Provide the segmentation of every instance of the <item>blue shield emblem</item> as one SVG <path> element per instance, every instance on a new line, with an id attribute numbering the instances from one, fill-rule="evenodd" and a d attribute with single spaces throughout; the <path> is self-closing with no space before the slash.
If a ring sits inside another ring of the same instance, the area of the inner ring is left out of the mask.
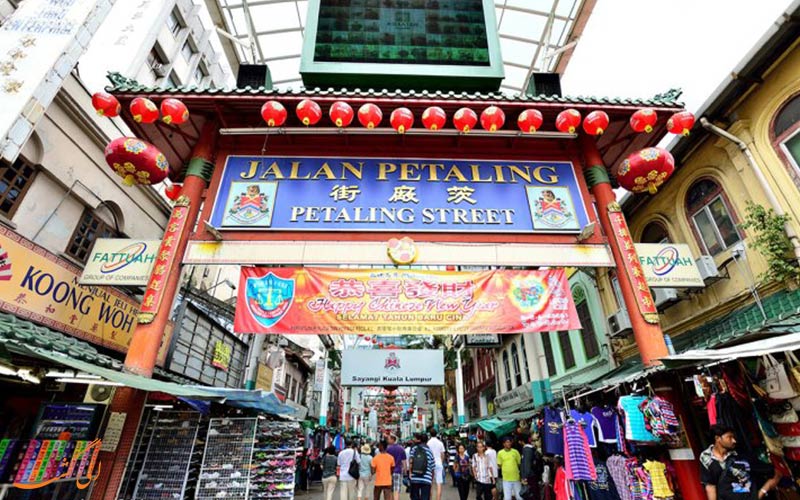
<path id="1" fill-rule="evenodd" d="M 295 293 L 295 280 L 280 278 L 271 272 L 260 278 L 248 278 L 246 284 L 246 301 L 249 312 L 260 324 L 267 328 L 271 327 L 278 323 L 288 311 L 292 305 Z"/>

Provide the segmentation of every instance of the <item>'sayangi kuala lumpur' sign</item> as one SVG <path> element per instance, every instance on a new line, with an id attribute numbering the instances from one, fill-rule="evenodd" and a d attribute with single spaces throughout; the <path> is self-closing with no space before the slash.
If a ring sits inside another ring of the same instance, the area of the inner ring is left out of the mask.
<path id="1" fill-rule="evenodd" d="M 555 233 L 578 233 L 589 221 L 574 167 L 570 162 L 561 162 L 370 158 L 228 156 L 212 211 L 211 224 L 222 230 L 383 231 Z"/>

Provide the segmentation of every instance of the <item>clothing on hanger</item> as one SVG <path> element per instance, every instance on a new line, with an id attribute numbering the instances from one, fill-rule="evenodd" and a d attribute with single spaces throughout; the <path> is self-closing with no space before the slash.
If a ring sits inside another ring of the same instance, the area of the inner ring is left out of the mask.
<path id="1" fill-rule="evenodd" d="M 596 472 L 596 480 L 588 483 L 588 491 L 590 500 L 621 500 L 617 489 L 606 465 L 600 461 L 595 464 Z"/>
<path id="2" fill-rule="evenodd" d="M 591 412 L 581 412 L 576 409 L 572 409 L 570 413 L 573 419 L 580 424 L 583 428 L 587 438 L 589 446 L 592 448 L 596 448 L 597 444 L 594 432 L 595 424 L 595 419 Z"/>
<path id="3" fill-rule="evenodd" d="M 565 471 L 564 467 L 559 467 L 555 475 L 553 489 L 554 487 L 555 496 L 556 500 L 569 500 L 569 489 Z"/>
<path id="4" fill-rule="evenodd" d="M 709 421 L 709 425 L 713 425 L 717 424 L 717 393 L 712 393 L 708 401 L 707 406 L 707 410 Z"/>
<path id="5" fill-rule="evenodd" d="M 616 444 L 618 431 L 618 415 L 615 409 L 609 406 L 602 407 L 593 407 L 590 412 L 594 418 L 594 423 L 598 433 L 599 442 Z"/>
<path id="6" fill-rule="evenodd" d="M 543 447 L 545 453 L 556 455 L 564 455 L 563 425 L 564 423 L 562 412 L 557 408 L 546 407 L 544 411 L 544 424 Z"/>
<path id="7" fill-rule="evenodd" d="M 607 459 L 606 466 L 613 481 L 618 494 L 621 500 L 632 500 L 632 496 L 631 492 L 628 488 L 628 471 L 626 467 L 626 458 L 620 455 L 613 455 Z"/>
<path id="8" fill-rule="evenodd" d="M 593 459 L 586 434 L 583 427 L 578 421 L 572 420 L 564 424 L 563 432 L 564 434 L 564 455 L 567 480 L 582 480 L 589 481 L 596 480 L 596 473 Z"/>
<path id="9" fill-rule="evenodd" d="M 659 442 L 659 439 L 647 430 L 643 413 L 640 408 L 641 403 L 647 399 L 645 396 L 624 396 L 619 399 L 618 405 L 625 425 L 625 439 L 636 442 L 649 443 Z"/>
<path id="10" fill-rule="evenodd" d="M 652 486 L 653 497 L 657 499 L 664 499 L 673 498 L 675 495 L 671 489 L 666 476 L 666 465 L 661 462 L 651 460 L 647 460 L 643 466 L 649 474 Z"/>

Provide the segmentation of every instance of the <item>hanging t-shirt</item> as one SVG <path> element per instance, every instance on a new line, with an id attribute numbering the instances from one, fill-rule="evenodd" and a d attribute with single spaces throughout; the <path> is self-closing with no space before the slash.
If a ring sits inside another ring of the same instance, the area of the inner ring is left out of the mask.
<path id="1" fill-rule="evenodd" d="M 577 422 L 582 425 L 590 447 L 595 448 L 597 445 L 594 432 L 595 422 L 594 416 L 589 412 L 581 412 L 573 408 L 570 413 L 573 419 Z"/>
<path id="2" fill-rule="evenodd" d="M 614 455 L 609 457 L 606 463 L 609 473 L 613 480 L 618 494 L 622 500 L 632 500 L 631 492 L 628 488 L 628 471 L 626 465 L 626 458 L 620 455 Z"/>
<path id="3" fill-rule="evenodd" d="M 569 490 L 567 482 L 566 475 L 564 467 L 559 467 L 555 475 L 553 488 L 555 493 L 556 500 L 569 500 Z"/>
<path id="4" fill-rule="evenodd" d="M 561 411 L 557 409 L 547 407 L 544 411 L 544 427 L 543 448 L 545 453 L 556 455 L 564 455 L 563 427 L 563 420 Z"/>
<path id="5" fill-rule="evenodd" d="M 570 421 L 565 424 L 563 429 L 565 445 L 565 466 L 567 479 L 590 481 L 596 479 L 596 475 L 594 463 L 586 435 L 580 423 L 576 421 Z"/>
<path id="6" fill-rule="evenodd" d="M 608 443 L 615 444 L 617 439 L 618 419 L 618 415 L 615 409 L 608 406 L 603 407 L 595 407 L 591 409 L 591 413 L 594 418 L 595 427 L 597 428 L 599 441 L 603 443 Z"/>
<path id="7" fill-rule="evenodd" d="M 631 441 L 640 442 L 659 442 L 659 439 L 647 430 L 643 413 L 640 408 L 641 403 L 647 399 L 645 396 L 622 396 L 619 400 L 618 404 L 623 416 L 625 424 L 625 438 Z"/>
<path id="8" fill-rule="evenodd" d="M 675 496 L 674 492 L 671 489 L 666 476 L 666 465 L 660 462 L 648 460 L 644 463 L 644 467 L 650 475 L 653 493 L 653 497 L 659 499 L 671 498 Z"/>
<path id="9" fill-rule="evenodd" d="M 606 465 L 601 462 L 595 464 L 597 480 L 588 482 L 588 492 L 591 500 L 620 500 L 620 497 L 613 480 Z"/>

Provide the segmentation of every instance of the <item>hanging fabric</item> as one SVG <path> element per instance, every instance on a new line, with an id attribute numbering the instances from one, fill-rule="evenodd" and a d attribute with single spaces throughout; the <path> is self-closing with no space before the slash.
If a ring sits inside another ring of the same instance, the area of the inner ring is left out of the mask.
<path id="1" fill-rule="evenodd" d="M 591 500 L 621 500 L 617 489 L 606 465 L 601 462 L 595 463 L 596 475 L 596 480 L 588 483 L 588 492 Z"/>
<path id="2" fill-rule="evenodd" d="M 594 422 L 598 432 L 599 442 L 615 444 L 617 442 L 618 426 L 618 415 L 615 409 L 609 406 L 602 407 L 593 407 L 590 412 L 594 418 Z"/>
<path id="3" fill-rule="evenodd" d="M 639 407 L 647 398 L 643 396 L 624 396 L 619 399 L 618 405 L 625 424 L 625 438 L 631 441 L 642 443 L 650 443 L 659 442 L 659 439 L 647 430 L 644 415 Z"/>
<path id="4" fill-rule="evenodd" d="M 591 481 L 596 480 L 597 477 L 593 459 L 586 434 L 581 424 L 573 420 L 571 420 L 564 424 L 563 432 L 564 436 L 565 464 L 567 480 L 580 480 Z"/>
<path id="5" fill-rule="evenodd" d="M 613 455 L 607 459 L 606 464 L 607 468 L 616 488 L 618 494 L 621 500 L 633 500 L 631 491 L 628 487 L 629 481 L 629 474 L 626 465 L 626 458 L 620 455 Z"/>
<path id="6" fill-rule="evenodd" d="M 591 412 L 581 412 L 576 409 L 572 409 L 570 413 L 571 416 L 576 422 L 582 426 L 590 447 L 593 448 L 597 447 L 597 443 L 595 438 L 594 429 L 596 425 L 595 423 L 595 419 Z"/>
<path id="7" fill-rule="evenodd" d="M 673 498 L 675 495 L 671 489 L 666 474 L 666 465 L 660 462 L 648 460 L 644 463 L 643 467 L 649 474 L 652 487 L 652 493 L 654 498 L 659 499 L 664 499 Z"/>
<path id="8" fill-rule="evenodd" d="M 561 411 L 555 408 L 547 407 L 544 410 L 544 425 L 543 448 L 545 453 L 556 455 L 564 455 L 563 423 L 563 419 Z"/>

